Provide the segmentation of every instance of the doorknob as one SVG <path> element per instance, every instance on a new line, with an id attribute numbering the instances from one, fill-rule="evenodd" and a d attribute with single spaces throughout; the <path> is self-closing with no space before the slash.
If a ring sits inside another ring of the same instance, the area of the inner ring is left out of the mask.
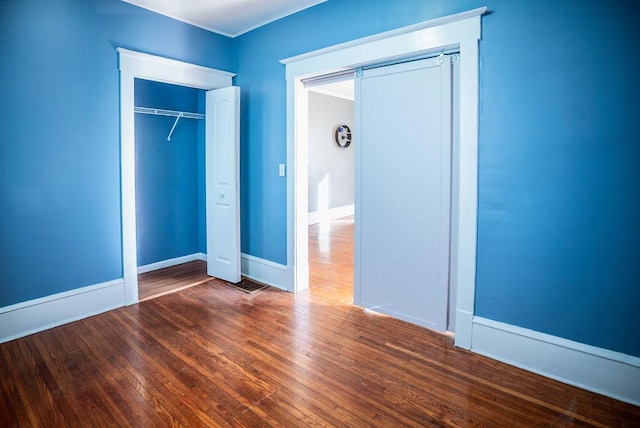
<path id="1" fill-rule="evenodd" d="M 219 194 L 219 198 L 221 199 L 224 198 L 224 193 L 220 192 Z"/>

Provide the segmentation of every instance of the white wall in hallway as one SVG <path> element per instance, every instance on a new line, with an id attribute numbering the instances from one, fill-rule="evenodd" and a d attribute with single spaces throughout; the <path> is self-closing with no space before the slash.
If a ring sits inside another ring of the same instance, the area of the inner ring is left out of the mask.
<path id="1" fill-rule="evenodd" d="M 344 148 L 339 147 L 334 140 L 334 130 L 339 125 L 348 125 L 353 131 L 354 105 L 353 101 L 310 91 L 309 98 L 309 213 L 321 213 L 332 209 L 354 205 L 354 145 Z"/>

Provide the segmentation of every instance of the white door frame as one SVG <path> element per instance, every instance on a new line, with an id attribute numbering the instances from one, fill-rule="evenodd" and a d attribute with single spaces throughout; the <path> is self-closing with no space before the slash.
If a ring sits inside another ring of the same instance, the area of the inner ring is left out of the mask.
<path id="1" fill-rule="evenodd" d="M 477 219 L 478 127 L 478 84 L 479 42 L 481 35 L 481 17 L 488 8 L 483 7 L 474 10 L 440 18 L 286 59 L 281 61 L 286 67 L 287 89 L 287 161 L 290 166 L 287 181 L 287 263 L 292 276 L 292 283 L 287 286 L 290 291 L 297 292 L 308 288 L 309 278 L 307 209 L 308 205 L 308 91 L 304 86 L 304 79 L 361 67 L 416 57 L 454 48 L 460 50 L 460 112 L 459 147 L 454 147 L 452 173 L 457 175 L 452 178 L 451 243 L 451 282 L 457 287 L 456 320 L 456 345 L 470 350 L 475 297 Z"/>
<path id="2" fill-rule="evenodd" d="M 206 90 L 232 86 L 232 80 L 235 74 L 166 58 L 129 50 L 120 47 L 116 48 L 119 55 L 120 85 L 121 180 L 122 249 L 125 305 L 138 303 L 137 241 L 136 218 L 135 151 L 134 85 L 134 79 L 138 78 Z"/>

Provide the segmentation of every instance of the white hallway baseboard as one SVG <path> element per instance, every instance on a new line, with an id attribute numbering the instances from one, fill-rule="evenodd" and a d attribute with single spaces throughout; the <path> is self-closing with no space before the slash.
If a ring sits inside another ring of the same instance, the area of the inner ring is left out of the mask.
<path id="1" fill-rule="evenodd" d="M 309 212 L 308 217 L 308 225 L 319 223 L 323 221 L 328 221 L 352 215 L 354 215 L 354 205 L 353 204 L 320 211 Z"/>
<path id="2" fill-rule="evenodd" d="M 640 407 L 640 358 L 527 329 L 479 317 L 473 317 L 472 351 L 502 362 L 600 394 L 632 404 Z"/>

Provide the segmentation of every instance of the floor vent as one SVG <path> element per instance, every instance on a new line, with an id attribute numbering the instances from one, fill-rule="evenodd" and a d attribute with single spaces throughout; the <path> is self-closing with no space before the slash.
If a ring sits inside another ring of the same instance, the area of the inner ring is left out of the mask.
<path id="1" fill-rule="evenodd" d="M 254 293 L 267 287 L 267 285 L 259 283 L 243 277 L 240 282 L 235 284 L 226 283 L 231 287 L 248 294 Z"/>

